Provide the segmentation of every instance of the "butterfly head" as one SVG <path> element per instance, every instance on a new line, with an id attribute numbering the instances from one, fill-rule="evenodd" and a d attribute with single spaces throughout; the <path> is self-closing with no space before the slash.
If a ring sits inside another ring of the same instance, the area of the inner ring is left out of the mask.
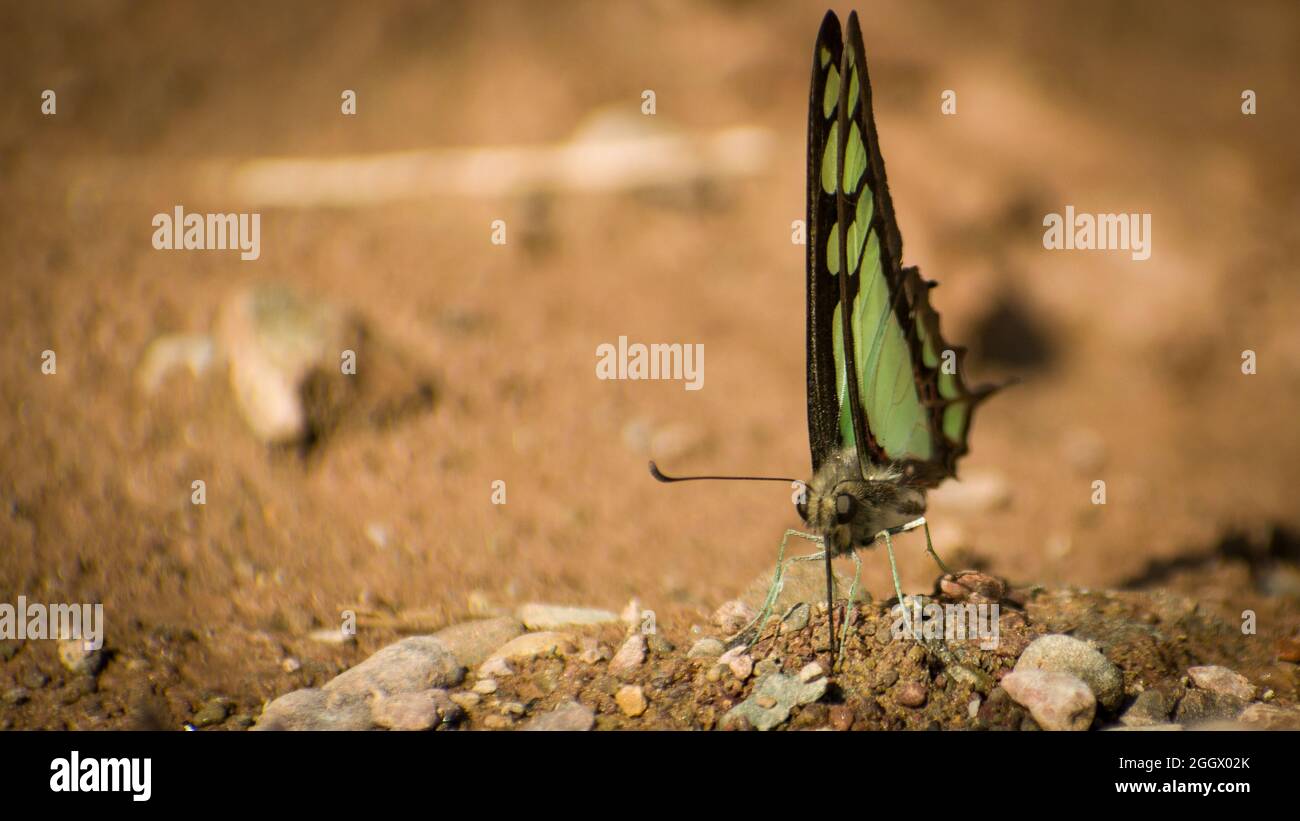
<path id="1" fill-rule="evenodd" d="M 796 508 L 800 516 L 812 531 L 823 537 L 827 549 L 834 555 L 846 554 L 855 546 L 867 546 L 881 530 L 907 523 L 925 512 L 924 491 L 903 485 L 901 472 L 893 469 L 870 466 L 865 471 L 861 469 L 855 453 L 847 449 L 826 462 L 796 498 Z"/>

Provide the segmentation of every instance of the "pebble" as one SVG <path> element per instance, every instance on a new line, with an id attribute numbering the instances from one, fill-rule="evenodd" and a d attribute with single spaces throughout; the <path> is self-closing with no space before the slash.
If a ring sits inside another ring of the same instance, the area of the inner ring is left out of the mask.
<path id="1" fill-rule="evenodd" d="M 498 730 L 510 728 L 513 724 L 512 720 L 506 716 L 498 714 L 493 714 L 486 716 L 483 720 L 483 724 L 487 729 Z"/>
<path id="2" fill-rule="evenodd" d="M 846 705 L 836 705 L 830 708 L 829 717 L 830 726 L 835 730 L 840 731 L 846 731 L 851 729 L 855 718 L 852 708 Z"/>
<path id="3" fill-rule="evenodd" d="M 1119 717 L 1120 723 L 1125 726 L 1132 727 L 1138 727 L 1159 725 L 1167 722 L 1173 707 L 1172 699 L 1163 692 L 1157 689 L 1147 689 L 1138 695 L 1134 701 Z"/>
<path id="4" fill-rule="evenodd" d="M 569 626 L 582 626 L 614 623 L 619 621 L 619 615 L 607 610 L 536 603 L 528 603 L 519 607 L 517 613 L 518 619 L 530 630 L 544 631 Z"/>
<path id="5" fill-rule="evenodd" d="M 288 693 L 268 703 L 252 729 L 260 731 L 275 730 L 366 730 L 371 728 L 372 722 L 369 704 L 363 699 L 342 700 L 331 706 L 328 695 L 323 689 L 305 688 Z"/>
<path id="6" fill-rule="evenodd" d="M 798 677 L 800 681 L 806 683 L 812 681 L 825 675 L 825 671 L 820 663 L 813 661 L 803 667 L 799 672 Z"/>
<path id="7" fill-rule="evenodd" d="M 748 679 L 753 672 L 754 664 L 752 657 L 748 655 L 744 646 L 740 645 L 729 650 L 718 659 L 718 663 L 728 668 L 735 677 L 742 682 Z"/>
<path id="8" fill-rule="evenodd" d="M 639 633 L 634 633 L 626 639 L 614 656 L 609 665 L 609 672 L 614 675 L 625 676 L 635 673 L 645 661 L 646 655 L 646 644 L 645 637 Z"/>
<path id="9" fill-rule="evenodd" d="M 566 701 L 549 712 L 538 715 L 528 721 L 521 729 L 533 731 L 588 731 L 594 726 L 594 712 L 589 708 L 575 701 Z"/>
<path id="10" fill-rule="evenodd" d="M 629 717 L 639 717 L 647 710 L 647 703 L 642 686 L 627 685 L 620 688 L 615 696 L 615 701 L 622 712 Z"/>
<path id="11" fill-rule="evenodd" d="M 794 607 L 785 618 L 781 625 L 780 632 L 783 634 L 800 631 L 807 627 L 810 619 L 811 608 L 809 604 L 805 602 L 794 606 Z"/>
<path id="12" fill-rule="evenodd" d="M 696 658 L 715 658 L 721 655 L 725 651 L 725 647 L 720 640 L 713 638 L 701 638 L 694 643 L 688 652 L 687 658 L 691 659 Z"/>
<path id="13" fill-rule="evenodd" d="M 506 659 L 499 657 L 494 657 L 487 660 L 479 667 L 478 674 L 481 677 L 485 677 L 500 678 L 514 675 L 515 671 Z"/>
<path id="14" fill-rule="evenodd" d="M 359 664 L 340 674 L 323 687 L 328 694 L 343 698 L 365 698 L 375 692 L 388 695 L 422 691 L 432 688 L 448 688 L 459 684 L 464 678 L 465 668 L 457 663 L 455 656 L 433 636 L 413 636 L 386 646 Z"/>
<path id="15" fill-rule="evenodd" d="M 928 687 L 920 681 L 907 681 L 899 685 L 895 692 L 894 697 L 895 702 L 903 707 L 916 708 L 923 706 L 928 698 Z"/>
<path id="16" fill-rule="evenodd" d="M 1200 724 L 1208 722 L 1229 721 L 1236 719 L 1245 709 L 1246 704 L 1242 699 L 1227 694 L 1198 689 L 1187 692 L 1179 702 L 1175 714 L 1175 722 L 1182 724 Z"/>
<path id="17" fill-rule="evenodd" d="M 724 633 L 731 634 L 737 633 L 757 617 L 758 611 L 747 603 L 738 599 L 734 599 L 726 602 L 717 609 L 713 616 L 713 621 Z"/>
<path id="18" fill-rule="evenodd" d="M 1234 697 L 1246 702 L 1252 701 L 1256 695 L 1256 688 L 1242 675 L 1222 666 L 1212 665 L 1188 668 L 1188 675 L 1198 688 Z"/>
<path id="19" fill-rule="evenodd" d="M 105 656 L 102 648 L 91 647 L 84 639 L 66 639 L 58 641 L 57 654 L 64 668 L 76 674 L 94 676 L 99 672 L 105 661 Z"/>
<path id="20" fill-rule="evenodd" d="M 483 663 L 495 650 L 523 633 L 525 628 L 519 620 L 511 617 L 499 617 L 487 619 L 474 620 L 447 627 L 434 634 L 435 638 L 454 655 L 458 663 L 467 668 L 473 668 Z"/>
<path id="21" fill-rule="evenodd" d="M 564 656 L 577 651 L 572 638 L 568 633 L 546 631 L 542 632 L 525 633 L 511 640 L 493 652 L 483 665 L 493 663 L 495 659 L 520 659 L 554 655 Z"/>
<path id="22" fill-rule="evenodd" d="M 772 729 L 787 720 L 794 706 L 816 702 L 825 694 L 828 685 L 825 678 L 806 683 L 780 673 L 774 673 L 756 681 L 750 697 L 727 712 L 722 719 L 722 728 L 738 728 L 746 724 L 761 731 Z"/>
<path id="23" fill-rule="evenodd" d="M 1091 689 L 1078 677 L 1072 674 L 1031 668 L 1023 670 L 1017 669 L 1002 678 L 1000 685 L 1016 702 L 1028 709 L 1036 722 L 1045 730 L 1086 730 L 1091 726 L 1096 710 L 1096 699 Z"/>
<path id="24" fill-rule="evenodd" d="M 999 602 L 1005 594 L 1006 586 L 1003 581 L 991 575 L 975 571 L 966 571 L 943 576 L 940 581 L 940 589 L 946 596 L 959 601 L 971 600 L 978 601 Z"/>
<path id="25" fill-rule="evenodd" d="M 297 672 L 302 668 L 302 664 L 296 658 L 290 657 L 286 657 L 281 664 L 282 669 L 287 673 L 291 674 Z"/>
<path id="26" fill-rule="evenodd" d="M 1053 634 L 1040 637 L 1032 642 L 1021 655 L 1014 668 L 1016 672 L 1038 670 L 1071 674 L 1080 679 L 1091 689 L 1096 701 L 1108 710 L 1115 710 L 1124 698 L 1123 677 L 1118 667 L 1087 642 L 1062 634 Z"/>
<path id="27" fill-rule="evenodd" d="M 473 692 L 479 695 L 490 695 L 496 693 L 498 689 L 498 684 L 493 678 L 483 678 L 476 682 L 472 688 Z"/>
<path id="28" fill-rule="evenodd" d="M 1238 720 L 1241 724 L 1254 729 L 1279 730 L 1300 730 L 1300 708 L 1285 708 L 1262 704 L 1251 704 L 1238 716 Z"/>
<path id="29" fill-rule="evenodd" d="M 193 716 L 192 723 L 197 727 L 204 727 L 223 723 L 231 712 L 232 705 L 229 699 L 219 697 L 208 700 Z"/>
<path id="30" fill-rule="evenodd" d="M 478 706 L 481 701 L 481 695 L 472 691 L 470 692 L 454 692 L 449 695 L 450 700 L 464 710 L 468 711 Z"/>

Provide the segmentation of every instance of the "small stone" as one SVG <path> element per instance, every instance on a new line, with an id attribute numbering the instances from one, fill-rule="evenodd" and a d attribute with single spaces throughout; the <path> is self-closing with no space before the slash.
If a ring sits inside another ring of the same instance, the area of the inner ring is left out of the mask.
<path id="1" fill-rule="evenodd" d="M 511 640 L 496 650 L 484 663 L 485 665 L 497 658 L 518 659 L 557 655 L 567 655 L 575 652 L 576 648 L 570 635 L 565 632 L 542 632 L 526 633 Z"/>
<path id="2" fill-rule="evenodd" d="M 83 639 L 67 639 L 58 641 L 57 652 L 61 664 L 69 671 L 79 675 L 96 675 L 102 667 L 105 660 L 102 648 L 96 648 Z"/>
<path id="3" fill-rule="evenodd" d="M 208 700 L 199 711 L 195 713 L 192 722 L 196 727 L 203 727 L 223 723 L 231 711 L 232 705 L 229 699 L 219 697 Z"/>
<path id="4" fill-rule="evenodd" d="M 645 637 L 639 633 L 634 633 L 626 639 L 611 661 L 609 667 L 609 672 L 614 675 L 625 676 L 635 673 L 645 661 L 646 653 L 646 646 Z"/>
<path id="5" fill-rule="evenodd" d="M 928 689 L 926 685 L 918 681 L 907 681 L 899 685 L 895 692 L 894 697 L 895 702 L 901 706 L 911 708 L 916 708 L 924 705 L 928 696 Z"/>
<path id="6" fill-rule="evenodd" d="M 726 602 L 715 611 L 713 618 L 714 623 L 727 634 L 733 634 L 739 631 L 757 617 L 757 612 L 753 607 L 738 599 L 734 599 Z"/>
<path id="7" fill-rule="evenodd" d="M 435 638 L 454 655 L 458 663 L 467 668 L 473 668 L 483 663 L 495 650 L 523 633 L 524 625 L 512 616 L 469 621 L 447 627 L 434 634 Z"/>
<path id="8" fill-rule="evenodd" d="M 622 712 L 629 717 L 639 717 L 647 710 L 647 703 L 642 686 L 627 685 L 620 688 L 615 697 L 615 701 Z"/>
<path id="9" fill-rule="evenodd" d="M 723 643 L 717 639 L 713 638 L 701 638 L 694 643 L 688 652 L 687 659 L 700 658 L 714 658 L 720 656 L 725 650 Z"/>
<path id="10" fill-rule="evenodd" d="M 1116 709 L 1123 700 L 1123 677 L 1118 667 L 1087 642 L 1062 634 L 1051 634 L 1036 639 L 1026 648 L 1015 665 L 1015 671 L 1040 670 L 1051 672 L 1069 673 L 1082 680 L 1092 691 L 1097 702 L 1110 711 Z"/>
<path id="11" fill-rule="evenodd" d="M 661 634 L 657 632 L 653 632 L 646 635 L 647 646 L 652 653 L 657 656 L 667 656 L 676 650 L 676 646 Z"/>
<path id="12" fill-rule="evenodd" d="M 753 667 L 753 675 L 760 677 L 783 670 L 783 662 L 781 658 L 768 655 L 756 662 Z"/>
<path id="13" fill-rule="evenodd" d="M 1158 689 L 1147 689 L 1138 695 L 1134 701 L 1120 716 L 1120 723 L 1125 726 L 1132 727 L 1152 726 L 1166 723 L 1173 708 L 1172 700 L 1163 692 Z"/>
<path id="14" fill-rule="evenodd" d="M 594 712 L 589 708 L 575 701 L 569 701 L 561 704 L 549 712 L 538 715 L 528 721 L 521 729 L 533 731 L 588 731 L 594 726 Z"/>
<path id="15" fill-rule="evenodd" d="M 1222 666 L 1212 665 L 1188 668 L 1188 675 L 1199 688 L 1239 699 L 1246 702 L 1252 701 L 1256 694 L 1256 688 L 1242 675 Z"/>
<path id="16" fill-rule="evenodd" d="M 367 730 L 372 724 L 369 704 L 363 699 L 344 699 L 330 707 L 328 694 L 321 689 L 305 688 L 288 693 L 268 703 L 252 729 L 257 731 L 276 730 Z"/>
<path id="17" fill-rule="evenodd" d="M 495 657 L 497 658 L 490 658 L 481 665 L 478 671 L 478 676 L 486 678 L 500 678 L 512 676 L 515 672 L 513 668 L 505 658 Z"/>
<path id="18" fill-rule="evenodd" d="M 981 704 L 981 700 L 977 695 L 967 704 L 967 713 L 969 718 L 973 719 L 977 718 Z"/>
<path id="19" fill-rule="evenodd" d="M 472 689 L 476 693 L 480 695 L 490 695 L 496 693 L 498 689 L 498 684 L 493 678 L 483 678 L 476 682 Z"/>
<path id="20" fill-rule="evenodd" d="M 562 627 L 596 625 L 619 622 L 619 615 L 606 610 L 535 603 L 523 604 L 518 610 L 517 616 L 529 630 L 554 630 Z"/>
<path id="21" fill-rule="evenodd" d="M 1024 670 L 1017 669 L 1002 678 L 1001 687 L 1017 702 L 1029 710 L 1035 721 L 1045 730 L 1086 730 L 1092 723 L 1096 709 L 1096 699 L 1091 689 L 1074 674 L 1029 668 Z"/>
<path id="22" fill-rule="evenodd" d="M 508 715 L 517 717 L 521 716 L 525 713 L 526 709 L 522 703 L 512 701 L 502 703 L 500 707 L 500 712 L 504 715 Z"/>
<path id="23" fill-rule="evenodd" d="M 468 711 L 478 706 L 481 701 L 481 694 L 474 692 L 453 692 L 449 697 L 452 702 L 456 704 L 464 710 Z"/>
<path id="24" fill-rule="evenodd" d="M 459 715 L 459 709 L 448 699 L 445 690 L 432 689 L 423 692 L 407 693 L 376 698 L 372 704 L 372 714 L 375 725 L 397 731 L 425 731 L 433 728 L 446 718 L 450 720 Z"/>
<path id="25" fill-rule="evenodd" d="M 745 646 L 741 645 L 730 649 L 719 658 L 719 664 L 727 667 L 738 680 L 745 681 L 752 674 L 754 667 L 753 658 L 747 654 Z"/>
<path id="26" fill-rule="evenodd" d="M 814 661 L 804 666 L 800 671 L 798 677 L 800 681 L 806 683 L 812 681 L 825 675 L 825 671 L 820 663 Z"/>
<path id="27" fill-rule="evenodd" d="M 332 696 L 344 698 L 365 698 L 376 692 L 389 695 L 456 686 L 464 679 L 465 671 L 450 651 L 432 636 L 415 636 L 398 641 L 381 649 L 364 661 L 339 675 L 322 688 Z"/>
<path id="28" fill-rule="evenodd" d="M 286 657 L 281 664 L 282 669 L 287 673 L 291 674 L 297 672 L 302 668 L 302 664 L 296 658 L 290 657 Z"/>
<path id="29" fill-rule="evenodd" d="M 826 692 L 827 682 L 824 678 L 808 683 L 799 682 L 796 678 L 779 673 L 774 673 L 756 681 L 751 696 L 724 715 L 721 724 L 723 729 L 738 728 L 746 724 L 762 731 L 775 727 L 787 720 L 794 706 L 816 702 Z"/>
<path id="30" fill-rule="evenodd" d="M 714 665 L 709 668 L 705 675 L 707 681 L 715 683 L 721 680 L 721 671 L 725 668 L 720 665 Z"/>
<path id="31" fill-rule="evenodd" d="M 483 720 L 483 724 L 487 729 L 498 730 L 510 728 L 513 724 L 510 718 L 499 714 L 492 714 L 487 716 Z"/>
<path id="32" fill-rule="evenodd" d="M 972 600 L 978 601 L 999 602 L 1005 594 L 1006 586 L 1003 581 L 991 575 L 975 571 L 965 571 L 943 576 L 940 581 L 941 591 L 949 597 L 959 601 Z"/>
<path id="33" fill-rule="evenodd" d="M 846 731 L 852 728 L 855 717 L 854 711 L 848 705 L 835 705 L 830 708 L 829 717 L 830 726 L 837 731 Z"/>
<path id="34" fill-rule="evenodd" d="M 1233 721 L 1245 710 L 1246 701 L 1231 695 L 1198 689 L 1188 691 L 1179 702 L 1175 714 L 1175 722 L 1182 724 L 1200 724 L 1211 722 Z"/>
<path id="35" fill-rule="evenodd" d="M 807 602 L 795 605 L 783 621 L 780 628 L 782 634 L 797 632 L 806 628 L 810 619 L 811 607 Z"/>
<path id="36" fill-rule="evenodd" d="M 1270 705 L 1258 704 L 1251 704 L 1239 715 L 1237 720 L 1243 725 L 1252 728 L 1270 730 L 1300 730 L 1300 708 L 1284 708 Z"/>

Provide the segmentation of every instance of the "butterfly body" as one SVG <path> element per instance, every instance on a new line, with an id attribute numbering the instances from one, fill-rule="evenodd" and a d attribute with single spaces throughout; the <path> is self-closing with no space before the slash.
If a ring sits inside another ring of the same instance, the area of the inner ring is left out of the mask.
<path id="1" fill-rule="evenodd" d="M 882 530 L 900 527 L 923 515 L 926 508 L 924 488 L 906 485 L 901 471 L 892 466 L 862 465 L 854 448 L 843 448 L 825 461 L 809 482 L 796 507 L 802 519 L 822 540 L 831 557 L 846 555 L 855 549 L 870 546 Z"/>

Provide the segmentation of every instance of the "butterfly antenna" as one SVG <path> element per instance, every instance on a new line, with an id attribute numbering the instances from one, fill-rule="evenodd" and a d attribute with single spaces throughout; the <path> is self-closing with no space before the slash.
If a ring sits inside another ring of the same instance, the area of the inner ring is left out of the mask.
<path id="1" fill-rule="evenodd" d="M 708 475 L 675 477 L 664 474 L 652 459 L 649 463 L 649 470 L 652 477 L 661 482 L 668 483 L 685 481 L 706 480 L 766 481 L 791 483 L 799 481 L 791 478 L 777 477 L 743 476 L 721 475 Z"/>

